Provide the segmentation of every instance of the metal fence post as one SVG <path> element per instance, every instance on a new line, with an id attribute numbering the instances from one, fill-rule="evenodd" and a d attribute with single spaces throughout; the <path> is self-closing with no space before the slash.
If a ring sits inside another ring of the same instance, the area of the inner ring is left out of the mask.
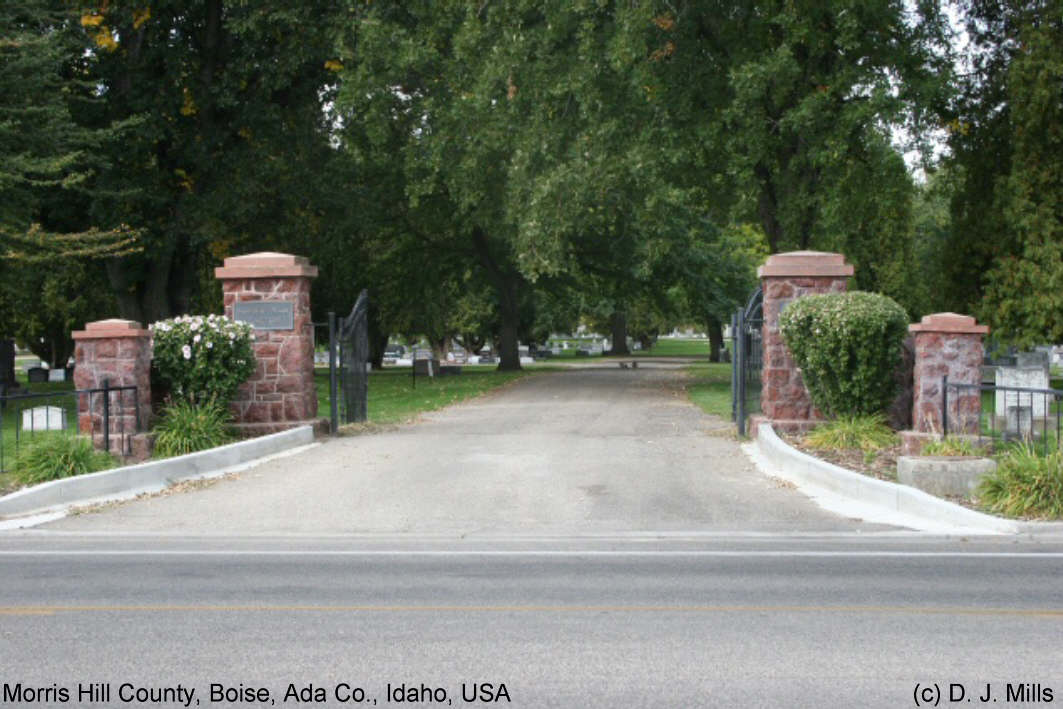
<path id="1" fill-rule="evenodd" d="M 105 452 L 110 452 L 110 428 L 109 424 L 110 414 L 110 379 L 103 379 L 103 434 L 104 448 Z"/>
<path id="2" fill-rule="evenodd" d="M 730 322 L 731 328 L 731 339 L 732 343 L 731 354 L 731 362 L 732 366 L 731 377 L 732 411 L 732 421 L 737 421 L 737 401 L 736 397 L 737 391 L 737 366 L 736 335 L 737 331 L 736 320 L 736 313 L 732 313 Z"/>
<path id="3" fill-rule="evenodd" d="M 947 392 L 948 382 L 948 377 L 947 375 L 943 377 L 942 386 L 942 419 L 943 437 L 948 436 L 948 396 Z"/>
<path id="4" fill-rule="evenodd" d="M 336 352 L 337 346 L 336 323 L 336 315 L 331 310 L 328 314 L 329 340 L 329 380 L 330 402 L 330 424 L 332 434 L 336 434 L 338 427 L 338 394 L 337 371 L 337 359 Z"/>
<path id="5" fill-rule="evenodd" d="M 737 384 L 738 412 L 738 417 L 736 422 L 738 436 L 746 436 L 746 394 L 745 390 L 746 378 L 745 370 L 747 365 L 746 359 L 748 355 L 746 345 L 744 311 L 740 310 L 737 314 L 736 321 L 737 326 L 736 337 L 736 358 L 738 362 Z"/>

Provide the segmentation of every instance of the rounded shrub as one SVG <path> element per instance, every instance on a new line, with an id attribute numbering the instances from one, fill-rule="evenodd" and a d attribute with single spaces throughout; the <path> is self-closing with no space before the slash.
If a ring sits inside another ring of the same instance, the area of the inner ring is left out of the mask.
<path id="1" fill-rule="evenodd" d="M 163 411 L 160 420 L 153 430 L 156 435 L 154 447 L 155 457 L 167 457 L 181 455 L 219 446 L 231 442 L 233 438 L 229 431 L 231 417 L 226 407 L 215 401 L 207 401 L 197 403 L 185 400 L 177 400 L 169 403 Z"/>
<path id="2" fill-rule="evenodd" d="M 781 314 L 779 319 L 782 336 L 802 375 L 814 404 L 829 416 L 863 416 L 884 412 L 897 394 L 897 384 L 893 374 L 900 360 L 902 343 L 907 333 L 908 315 L 898 303 L 884 295 L 856 291 L 806 296 L 792 302 Z"/>
<path id="3" fill-rule="evenodd" d="M 169 388 L 171 396 L 193 402 L 213 401 L 227 406 L 239 387 L 255 371 L 256 363 L 252 347 L 254 331 L 251 325 L 216 315 L 202 316 L 186 316 L 152 323 L 154 350 L 152 364 L 160 378 Z"/>

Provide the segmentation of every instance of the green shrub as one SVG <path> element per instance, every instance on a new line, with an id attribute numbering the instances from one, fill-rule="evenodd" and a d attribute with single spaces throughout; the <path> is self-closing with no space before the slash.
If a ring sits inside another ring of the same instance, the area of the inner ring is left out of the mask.
<path id="1" fill-rule="evenodd" d="M 1040 456 L 1032 446 L 1023 444 L 1008 450 L 997 459 L 998 467 L 995 473 L 984 478 L 975 493 L 981 504 L 990 512 L 1015 517 L 1047 519 L 1063 519 L 1063 453 L 1057 450 L 1046 456 Z"/>
<path id="2" fill-rule="evenodd" d="M 20 453 L 16 464 L 15 479 L 22 484 L 30 485 L 107 469 L 115 466 L 115 460 L 111 455 L 95 449 L 91 441 L 86 438 L 60 434 L 42 436 L 29 444 L 24 453 Z"/>
<path id="3" fill-rule="evenodd" d="M 256 365 L 253 349 L 254 331 L 250 324 L 230 320 L 222 316 L 184 316 L 157 322 L 152 325 L 154 349 L 152 364 L 161 379 L 169 387 L 171 396 L 195 402 L 215 401 L 227 406 L 240 385 L 254 373 Z"/>
<path id="4" fill-rule="evenodd" d="M 164 409 L 160 420 L 154 429 L 156 435 L 154 452 L 157 457 L 167 457 L 185 454 L 219 446 L 231 442 L 233 438 L 229 430 L 231 417 L 226 407 L 214 401 L 196 403 L 184 400 L 177 400 L 169 403 Z"/>
<path id="5" fill-rule="evenodd" d="M 948 436 L 941 439 L 928 442 L 922 449 L 921 454 L 927 456 L 946 456 L 950 457 L 967 456 L 976 456 L 980 454 L 970 440 L 953 436 Z"/>
<path id="6" fill-rule="evenodd" d="M 887 296 L 858 291 L 806 296 L 794 301 L 780 314 L 780 328 L 785 342 L 802 374 L 814 404 L 830 416 L 860 416 L 882 412 L 891 404 L 898 390 L 893 370 L 898 366 L 909 320 L 903 308 Z"/>
<path id="7" fill-rule="evenodd" d="M 859 449 L 867 455 L 893 445 L 897 442 L 897 437 L 888 426 L 884 417 L 879 414 L 859 417 L 846 417 L 818 426 L 806 435 L 805 444 L 814 449 L 827 450 Z"/>

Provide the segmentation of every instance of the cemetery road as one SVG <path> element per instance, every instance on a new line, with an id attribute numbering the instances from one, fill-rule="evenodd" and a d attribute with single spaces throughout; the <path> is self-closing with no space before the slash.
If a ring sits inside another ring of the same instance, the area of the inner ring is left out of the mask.
<path id="1" fill-rule="evenodd" d="M 674 366 L 645 364 L 638 369 L 587 368 L 537 374 L 475 400 L 423 416 L 420 422 L 382 433 L 335 439 L 294 456 L 273 460 L 202 489 L 156 497 L 60 520 L 49 527 L 70 531 L 196 534 L 291 534 L 412 533 L 450 536 L 718 532 L 848 532 L 890 529 L 824 512 L 800 493 L 758 472 L 743 454 L 724 421 L 704 414 L 688 401 L 683 390 L 684 371 Z"/>

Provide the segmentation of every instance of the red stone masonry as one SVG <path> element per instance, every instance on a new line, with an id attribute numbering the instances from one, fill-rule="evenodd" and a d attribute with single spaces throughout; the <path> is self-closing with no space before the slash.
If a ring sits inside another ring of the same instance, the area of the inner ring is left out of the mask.
<path id="1" fill-rule="evenodd" d="M 150 334 L 140 323 L 127 320 L 112 319 L 88 323 L 85 330 L 72 332 L 75 343 L 75 362 L 74 379 L 76 390 L 102 388 L 106 379 L 112 387 L 137 386 L 136 396 L 131 392 L 119 392 L 111 395 L 110 408 L 110 443 L 112 452 L 122 454 L 130 450 L 132 438 L 139 428 L 147 427 L 151 411 L 150 369 L 152 353 Z M 103 394 L 78 396 L 78 428 L 81 433 L 93 435 L 97 445 L 102 447 L 103 419 Z"/>
<path id="2" fill-rule="evenodd" d="M 915 336 L 915 352 L 913 408 L 913 430 L 924 433 L 942 433 L 942 379 L 947 375 L 950 382 L 976 384 L 981 383 L 981 369 L 984 353 L 983 339 L 989 330 L 988 326 L 976 324 L 975 318 L 954 313 L 940 313 L 924 316 L 920 323 L 910 325 L 909 329 Z M 978 390 L 961 392 L 949 389 L 949 433 L 978 433 L 981 413 L 981 396 Z"/>
<path id="3" fill-rule="evenodd" d="M 813 406 L 800 374 L 783 341 L 779 327 L 779 315 L 790 301 L 807 295 L 846 291 L 849 277 L 854 274 L 854 267 L 846 263 L 842 254 L 807 251 L 773 254 L 758 271 L 763 291 L 763 351 L 761 407 L 763 415 L 774 421 L 805 421 L 822 418 Z"/>
<path id="4" fill-rule="evenodd" d="M 316 419 L 318 404 L 314 382 L 313 333 L 310 310 L 311 281 L 319 271 L 304 257 L 268 252 L 229 258 L 214 273 L 222 283 L 225 315 L 232 319 L 234 303 L 253 301 L 291 302 L 294 307 L 294 328 L 290 330 L 256 330 L 254 349 L 258 368 L 248 381 L 241 386 L 233 402 L 233 413 L 238 423 L 264 433 L 281 430 Z"/>

